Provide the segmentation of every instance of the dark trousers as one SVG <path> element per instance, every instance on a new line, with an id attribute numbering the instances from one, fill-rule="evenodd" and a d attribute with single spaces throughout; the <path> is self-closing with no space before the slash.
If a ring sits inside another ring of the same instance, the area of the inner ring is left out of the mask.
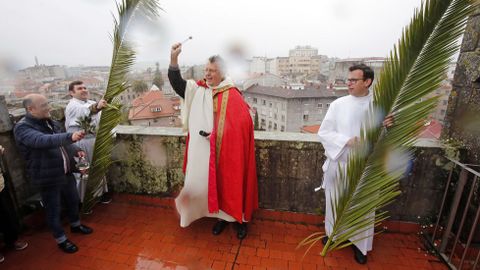
<path id="1" fill-rule="evenodd" d="M 68 218 L 71 226 L 76 226 L 80 225 L 79 214 L 79 199 L 74 176 L 71 173 L 65 176 L 67 180 L 65 184 L 49 187 L 45 187 L 41 189 L 42 200 L 46 210 L 47 222 L 58 244 L 67 239 L 62 226 L 61 217 L 61 206 L 62 198 L 65 204 Z"/>
<path id="2" fill-rule="evenodd" d="M 18 239 L 18 218 L 11 198 L 6 186 L 5 189 L 0 192 L 0 231 L 3 235 L 5 244 L 8 247 L 13 247 L 13 245 Z"/>

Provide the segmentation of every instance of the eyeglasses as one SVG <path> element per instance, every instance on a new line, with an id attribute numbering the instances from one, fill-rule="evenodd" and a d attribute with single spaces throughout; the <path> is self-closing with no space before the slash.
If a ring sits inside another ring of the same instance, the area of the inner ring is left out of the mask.
<path id="1" fill-rule="evenodd" d="M 349 78 L 348 80 L 347 78 L 347 83 L 351 83 L 354 84 L 358 81 L 362 81 L 365 79 L 361 78 L 363 79 L 353 78 Z"/>

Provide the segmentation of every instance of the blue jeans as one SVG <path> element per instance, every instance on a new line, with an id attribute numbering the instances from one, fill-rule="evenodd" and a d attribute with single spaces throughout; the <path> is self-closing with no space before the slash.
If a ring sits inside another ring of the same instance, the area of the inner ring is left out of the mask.
<path id="1" fill-rule="evenodd" d="M 46 187 L 42 187 L 41 192 L 42 200 L 46 210 L 47 222 L 57 243 L 60 243 L 66 240 L 67 238 L 63 229 L 61 219 L 61 200 L 63 199 L 66 205 L 67 216 L 72 227 L 80 226 L 79 211 L 79 199 L 76 185 L 76 181 L 73 175 L 70 173 L 66 175 L 66 180 L 65 184 L 56 186 Z"/>

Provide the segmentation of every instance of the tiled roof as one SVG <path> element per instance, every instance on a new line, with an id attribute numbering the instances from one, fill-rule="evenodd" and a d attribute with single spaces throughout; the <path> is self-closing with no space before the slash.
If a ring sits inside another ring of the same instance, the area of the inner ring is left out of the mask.
<path id="1" fill-rule="evenodd" d="M 434 139 L 439 139 L 443 128 L 442 124 L 435 120 L 431 120 L 425 125 L 425 129 L 420 133 L 419 138 Z"/>
<path id="2" fill-rule="evenodd" d="M 312 125 L 308 126 L 304 126 L 301 128 L 301 132 L 304 133 L 309 133 L 316 134 L 318 131 L 320 127 L 320 125 Z"/>
<path id="3" fill-rule="evenodd" d="M 180 113 L 180 98 L 176 97 L 165 97 L 162 91 L 154 90 L 146 93 L 132 101 L 132 107 L 129 112 L 129 120 L 149 119 L 172 116 Z M 155 110 L 160 107 L 160 112 Z"/>

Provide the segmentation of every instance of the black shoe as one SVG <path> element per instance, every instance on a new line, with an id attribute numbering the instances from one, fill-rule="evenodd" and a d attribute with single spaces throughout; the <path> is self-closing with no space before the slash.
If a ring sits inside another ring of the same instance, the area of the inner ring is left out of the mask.
<path id="1" fill-rule="evenodd" d="M 91 228 L 85 225 L 78 225 L 80 226 L 72 227 L 71 228 L 71 232 L 74 233 L 86 234 L 90 234 L 94 231 Z"/>
<path id="2" fill-rule="evenodd" d="M 224 229 L 228 224 L 228 222 L 223 220 L 218 220 L 215 224 L 212 230 L 212 233 L 215 235 L 219 235 Z"/>
<path id="3" fill-rule="evenodd" d="M 74 243 L 67 239 L 63 242 L 58 244 L 58 247 L 63 251 L 67 253 L 74 253 L 78 251 L 78 248 Z"/>
<path id="4" fill-rule="evenodd" d="M 244 239 L 247 235 L 247 224 L 245 223 L 238 223 L 238 221 L 235 225 L 237 232 L 237 238 L 241 240 L 242 239 Z"/>
<path id="5" fill-rule="evenodd" d="M 112 201 L 112 197 L 107 193 L 104 193 L 100 198 L 100 202 L 103 204 L 108 204 Z"/>
<path id="6" fill-rule="evenodd" d="M 324 246 L 326 245 L 329 239 L 327 235 L 326 235 L 321 239 L 323 240 L 321 240 Z"/>
<path id="7" fill-rule="evenodd" d="M 367 260 L 367 256 L 362 253 L 356 246 L 352 244 L 352 248 L 354 252 L 354 258 L 357 263 L 362 264 L 366 264 Z"/>

